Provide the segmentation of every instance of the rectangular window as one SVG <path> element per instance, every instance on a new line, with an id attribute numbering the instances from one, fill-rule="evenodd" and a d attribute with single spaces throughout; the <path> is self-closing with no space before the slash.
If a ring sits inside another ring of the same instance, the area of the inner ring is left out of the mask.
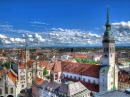
<path id="1" fill-rule="evenodd" d="M 13 88 L 11 88 L 11 94 L 13 94 Z"/>
<path id="2" fill-rule="evenodd" d="M 8 94 L 8 87 L 5 87 L 5 94 Z"/>

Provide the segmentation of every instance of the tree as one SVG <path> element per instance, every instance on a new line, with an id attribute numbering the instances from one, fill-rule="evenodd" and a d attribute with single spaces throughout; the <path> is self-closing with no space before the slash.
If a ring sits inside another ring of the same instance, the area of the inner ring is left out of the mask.
<path id="1" fill-rule="evenodd" d="M 7 69 L 10 69 L 10 65 L 11 65 L 9 61 L 6 62 L 1 65 Z"/>
<path id="2" fill-rule="evenodd" d="M 46 75 L 50 73 L 46 70 L 46 67 L 43 71 L 43 75 Z"/>

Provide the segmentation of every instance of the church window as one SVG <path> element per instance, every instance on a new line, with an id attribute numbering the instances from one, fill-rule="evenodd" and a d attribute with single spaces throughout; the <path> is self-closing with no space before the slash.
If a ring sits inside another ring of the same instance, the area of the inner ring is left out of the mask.
<path id="1" fill-rule="evenodd" d="M 0 95 L 2 95 L 2 89 L 0 87 Z"/>
<path id="2" fill-rule="evenodd" d="M 13 94 L 13 88 L 11 88 L 11 94 Z"/>
<path id="3" fill-rule="evenodd" d="M 22 85 L 22 89 L 24 86 L 25 85 Z"/>

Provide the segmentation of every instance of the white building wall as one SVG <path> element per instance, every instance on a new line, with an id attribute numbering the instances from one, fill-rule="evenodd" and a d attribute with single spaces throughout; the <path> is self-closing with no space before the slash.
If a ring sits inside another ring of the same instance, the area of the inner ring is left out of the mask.
<path id="1" fill-rule="evenodd" d="M 72 78 L 75 79 L 76 77 L 77 80 L 81 80 L 87 82 L 99 84 L 99 78 L 91 77 L 88 76 L 75 74 L 67 72 L 63 72 L 63 73 L 65 76 L 66 77 Z"/>
<path id="2" fill-rule="evenodd" d="M 1 96 L 7 97 L 8 95 L 12 95 L 13 97 L 17 97 L 18 93 L 17 91 L 16 93 L 17 88 L 12 80 L 7 76 L 6 77 L 6 83 L 8 90 L 8 94 L 5 94 L 5 79 L 3 79 L 5 78 L 1 79 L 0 83 L 0 87 L 2 90 L 2 95 L 0 95 Z M 13 88 L 13 93 L 11 93 L 11 88 Z"/>

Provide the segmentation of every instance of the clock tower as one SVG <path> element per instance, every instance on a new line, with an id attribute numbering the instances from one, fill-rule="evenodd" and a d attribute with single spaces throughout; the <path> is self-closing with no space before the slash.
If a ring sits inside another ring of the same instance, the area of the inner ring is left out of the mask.
<path id="1" fill-rule="evenodd" d="M 115 89 L 119 88 L 118 87 L 118 69 L 115 63 L 115 42 L 113 34 L 111 30 L 110 18 L 109 11 L 109 6 L 107 9 L 107 21 L 105 27 L 106 25 L 106 29 L 104 33 L 102 42 L 103 46 L 103 53 L 101 63 L 102 66 L 100 70 L 100 92 L 103 91 L 109 91 Z"/>
<path id="2" fill-rule="evenodd" d="M 20 90 L 25 89 L 27 86 L 27 79 L 26 72 L 27 74 L 26 69 L 26 65 L 25 61 L 24 54 L 23 50 L 21 50 L 20 59 L 19 57 L 18 71 L 18 90 L 17 90 L 20 94 Z"/>

